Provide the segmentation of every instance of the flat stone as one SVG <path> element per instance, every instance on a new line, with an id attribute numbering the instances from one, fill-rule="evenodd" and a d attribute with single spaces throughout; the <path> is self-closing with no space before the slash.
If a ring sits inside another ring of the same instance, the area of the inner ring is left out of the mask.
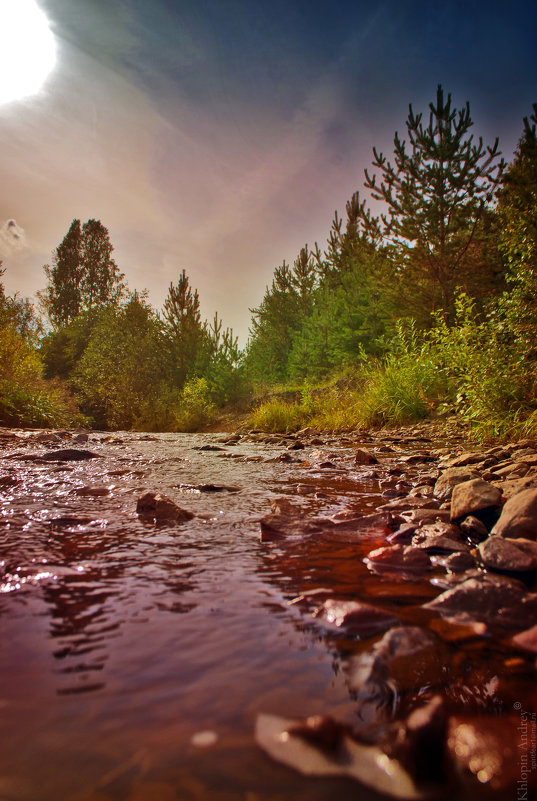
<path id="1" fill-rule="evenodd" d="M 472 479 L 472 480 L 460 483 L 454 487 L 451 500 L 451 508 L 450 512 L 451 520 L 456 520 L 466 516 L 491 507 L 496 507 L 501 504 L 502 494 L 500 489 L 481 479 Z"/>
<path id="2" fill-rule="evenodd" d="M 454 456 L 442 461 L 442 466 L 446 468 L 459 467 L 463 467 L 472 464 L 480 463 L 483 459 L 483 452 L 465 452 L 457 456 Z"/>
<path id="3" fill-rule="evenodd" d="M 513 496 L 506 502 L 499 519 L 493 528 L 491 533 L 505 537 L 516 538 L 521 537 L 537 541 L 537 489 L 527 489 Z"/>
<path id="4" fill-rule="evenodd" d="M 414 536 L 411 543 L 413 547 L 417 547 L 434 554 L 445 553 L 467 552 L 470 550 L 468 545 L 461 540 L 443 534 L 439 534 L 418 532 Z"/>
<path id="5" fill-rule="evenodd" d="M 485 567 L 503 572 L 525 572 L 537 570 L 537 542 L 523 539 L 512 540 L 496 535 L 488 538 L 478 546 L 478 552 Z"/>

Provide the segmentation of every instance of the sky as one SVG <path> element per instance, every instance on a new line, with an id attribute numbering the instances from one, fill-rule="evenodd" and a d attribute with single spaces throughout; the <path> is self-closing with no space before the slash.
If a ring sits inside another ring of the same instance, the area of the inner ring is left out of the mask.
<path id="1" fill-rule="evenodd" d="M 404 134 L 409 105 L 426 113 L 440 83 L 459 109 L 469 100 L 475 135 L 491 145 L 498 135 L 503 155 L 509 160 L 537 95 L 537 4 L 532 0 L 491 1 L 459 0 L 307 0 L 34 0 L 46 16 L 55 41 L 56 63 L 38 92 L 2 104 L 2 83 L 9 85 L 20 66 L 0 63 L 0 258 L 6 271 L 3 280 L 7 291 L 30 297 L 47 285 L 43 270 L 74 219 L 99 219 L 109 231 L 116 261 L 131 289 L 147 289 L 152 305 L 161 308 L 171 282 L 176 283 L 183 268 L 199 292 L 203 317 L 211 320 L 215 311 L 245 344 L 251 316 L 248 309 L 259 305 L 275 268 L 284 260 L 292 264 L 304 244 L 325 246 L 334 211 L 342 212 L 354 191 L 363 192 L 364 169 L 371 165 L 373 145 L 390 156 L 395 130 Z M 9 37 L 9 9 L 23 0 L 0 0 L 0 23 Z M 37 58 L 35 45 L 26 58 Z"/>

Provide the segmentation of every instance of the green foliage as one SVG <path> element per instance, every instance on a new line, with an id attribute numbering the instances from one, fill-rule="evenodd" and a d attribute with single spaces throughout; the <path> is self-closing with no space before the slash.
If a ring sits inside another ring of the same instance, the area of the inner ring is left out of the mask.
<path id="1" fill-rule="evenodd" d="M 457 286 L 477 297 L 488 294 L 494 288 L 497 277 L 497 265 L 484 258 L 492 252 L 487 246 L 487 227 L 489 237 L 492 230 L 485 223 L 494 192 L 500 179 L 504 162 L 499 160 L 498 140 L 491 146 L 485 147 L 481 138 L 476 141 L 470 131 L 473 125 L 468 102 L 462 110 L 453 109 L 450 94 L 445 100 L 443 90 L 438 86 L 436 104 L 430 103 L 428 125 L 423 124 L 422 114 L 415 114 L 411 105 L 406 123 L 408 142 L 396 133 L 394 139 L 394 165 L 373 147 L 373 166 L 377 173 L 370 175 L 366 169 L 366 188 L 370 190 L 373 199 L 385 203 L 388 210 L 377 219 L 363 213 L 364 225 L 390 249 L 393 267 L 393 276 L 408 312 L 419 319 L 438 308 L 450 314 Z"/>
<path id="2" fill-rule="evenodd" d="M 175 430 L 183 432 L 194 432 L 204 428 L 216 419 L 217 409 L 212 401 L 210 388 L 208 382 L 205 378 L 193 378 L 186 382 L 180 394 L 177 409 L 175 413 L 175 421 L 174 426 Z"/>
<path id="3" fill-rule="evenodd" d="M 195 374 L 209 346 L 205 327 L 201 319 L 199 296 L 197 290 L 192 291 L 188 277 L 183 269 L 176 285 L 170 284 L 168 295 L 164 303 L 164 310 L 163 314 L 165 343 L 168 353 L 170 376 L 174 387 L 181 388 L 189 376 Z"/>
<path id="4" fill-rule="evenodd" d="M 275 397 L 258 405 L 254 409 L 249 417 L 249 424 L 255 428 L 272 433 L 287 433 L 296 431 L 308 424 L 311 412 L 304 408 L 300 402 L 288 402 L 283 399 Z"/>
<path id="5" fill-rule="evenodd" d="M 172 414 L 162 400 L 170 394 L 165 381 L 165 358 L 160 324 L 157 316 L 147 303 L 143 295 L 134 292 L 123 304 L 113 303 L 99 311 L 94 318 L 88 342 L 75 368 L 71 379 L 74 387 L 78 393 L 83 411 L 93 419 L 96 426 L 108 429 L 118 429 L 169 430 L 172 424 Z"/>
<path id="6" fill-rule="evenodd" d="M 35 347 L 35 332 L 33 308 L 26 302 L 20 302 L 18 298 L 5 295 L 3 286 L 0 282 L 0 421 L 1 425 L 38 426 L 67 425 L 78 417 L 76 408 L 66 389 L 58 382 L 51 382 L 43 380 L 43 366 L 40 356 Z"/>
<path id="7" fill-rule="evenodd" d="M 98 220 L 90 219 L 81 227 L 80 220 L 74 219 L 66 235 L 54 253 L 52 266 L 45 265 L 44 270 L 48 280 L 48 286 L 41 298 L 50 320 L 54 327 L 59 328 L 73 320 L 83 311 L 100 306 L 120 297 L 125 288 L 122 282 L 124 277 L 111 257 L 113 248 L 110 242 L 108 230 Z"/>

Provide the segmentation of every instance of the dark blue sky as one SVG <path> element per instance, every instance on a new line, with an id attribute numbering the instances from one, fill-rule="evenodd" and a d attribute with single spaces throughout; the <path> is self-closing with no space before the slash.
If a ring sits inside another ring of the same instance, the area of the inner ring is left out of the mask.
<path id="1" fill-rule="evenodd" d="M 0 146 L 8 177 L 0 204 L 0 224 L 12 218 L 26 232 L 25 247 L 3 244 L 8 288 L 32 294 L 45 283 L 41 267 L 74 218 L 98 217 L 109 228 L 118 261 L 132 288 L 148 288 L 154 304 L 161 305 L 169 284 L 185 269 L 200 292 L 204 313 L 210 318 L 216 308 L 244 339 L 249 321 L 248 307 L 258 305 L 273 270 L 282 260 L 292 261 L 303 244 L 324 243 L 335 208 L 342 210 L 353 191 L 361 188 L 374 144 L 389 155 L 395 129 L 403 133 L 410 102 L 416 111 L 426 110 L 440 82 L 459 108 L 469 99 L 476 133 L 491 143 L 496 135 L 508 159 L 522 130 L 522 120 L 537 99 L 537 5 L 533 2 L 478 2 L 403 0 L 336 2 L 217 0 L 39 0 L 58 41 L 58 63 L 40 95 L 0 107 Z"/>

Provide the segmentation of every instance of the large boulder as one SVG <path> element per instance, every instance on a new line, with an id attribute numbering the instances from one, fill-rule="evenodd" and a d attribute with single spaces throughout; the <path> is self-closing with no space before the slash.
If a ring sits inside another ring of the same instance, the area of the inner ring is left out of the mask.
<path id="1" fill-rule="evenodd" d="M 499 519 L 493 528 L 491 533 L 505 537 L 537 540 L 537 489 L 527 489 L 515 495 L 506 502 Z"/>
<path id="2" fill-rule="evenodd" d="M 500 489 L 481 479 L 474 479 L 458 484 L 454 487 L 452 495 L 450 515 L 452 520 L 457 520 L 469 515 L 488 509 L 501 506 L 502 493 Z"/>

